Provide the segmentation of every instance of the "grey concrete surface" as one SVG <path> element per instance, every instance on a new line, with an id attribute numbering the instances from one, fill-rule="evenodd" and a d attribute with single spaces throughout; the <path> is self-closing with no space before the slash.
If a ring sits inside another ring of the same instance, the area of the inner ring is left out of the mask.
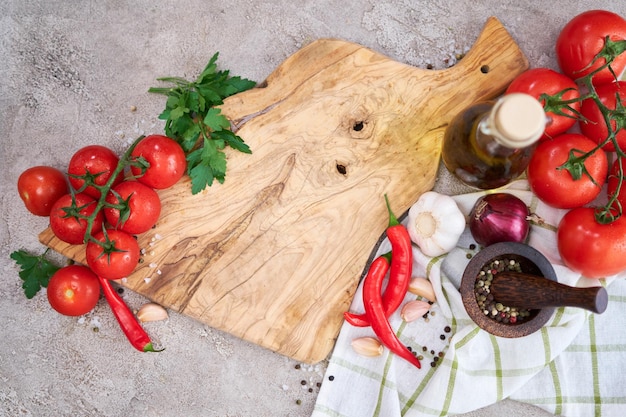
<path id="1" fill-rule="evenodd" d="M 195 77 L 214 52 L 220 51 L 219 67 L 260 82 L 289 55 L 315 38 L 332 37 L 357 42 L 401 62 L 421 67 L 443 68 L 454 63 L 455 55 L 469 49 L 489 15 L 497 16 L 521 46 L 533 66 L 556 67 L 553 43 L 561 27 L 575 14 L 591 8 L 602 8 L 626 15 L 626 3 L 609 0 L 559 2 L 500 0 L 438 0 L 434 1 L 384 0 L 255 1 L 251 0 L 174 1 L 120 0 L 82 1 L 44 0 L 5 0 L 0 3 L 0 163 L 2 167 L 0 225 L 0 416 L 310 416 L 325 370 L 324 362 L 309 367 L 171 312 L 169 320 L 147 324 L 148 332 L 167 349 L 159 354 L 136 353 L 126 341 L 103 299 L 91 313 L 79 318 L 64 317 L 51 310 L 43 292 L 30 301 L 25 298 L 10 252 L 22 248 L 39 254 L 42 250 L 36 235 L 48 225 L 46 219 L 29 215 L 16 193 L 17 176 L 26 168 L 41 164 L 64 168 L 74 150 L 89 144 L 104 144 L 120 152 L 131 139 L 144 133 L 161 133 L 163 124 L 156 119 L 165 104 L 162 97 L 146 93 L 157 77 L 171 75 Z M 543 410 L 508 400 L 467 416 L 544 416 Z M 125 299 L 135 309 L 147 300 L 126 290 Z M 455 190 L 444 174 L 437 184 L 439 190 Z"/>

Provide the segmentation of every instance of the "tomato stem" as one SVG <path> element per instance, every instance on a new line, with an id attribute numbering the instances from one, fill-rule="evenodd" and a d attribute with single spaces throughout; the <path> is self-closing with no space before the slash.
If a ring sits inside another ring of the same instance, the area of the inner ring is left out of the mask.
<path id="1" fill-rule="evenodd" d="M 608 224 L 618 219 L 623 214 L 623 209 L 617 198 L 624 179 L 624 173 L 623 158 L 626 158 L 626 153 L 621 148 L 616 137 L 618 132 L 626 128 L 626 108 L 617 92 L 615 109 L 608 108 L 600 98 L 593 83 L 593 79 L 596 74 L 608 68 L 617 83 L 618 79 L 611 66 L 615 59 L 626 51 L 626 40 L 613 41 L 606 35 L 604 46 L 586 67 L 580 70 L 580 72 L 587 70 L 601 60 L 605 60 L 603 64 L 586 75 L 575 80 L 585 88 L 586 93 L 575 99 L 567 100 L 561 99 L 568 89 L 553 95 L 542 94 L 538 99 L 544 103 L 544 110 L 569 117 L 574 117 L 583 122 L 592 123 L 579 112 L 574 110 L 570 105 L 576 102 L 582 102 L 586 100 L 593 100 L 602 115 L 608 133 L 606 138 L 598 142 L 597 146 L 587 152 L 572 149 L 567 161 L 556 169 L 569 171 L 575 181 L 584 175 L 588 176 L 594 184 L 599 185 L 586 169 L 585 163 L 586 159 L 609 144 L 613 145 L 618 161 L 618 178 L 616 190 L 605 205 L 596 207 L 595 216 L 597 223 Z M 567 108 L 573 116 L 562 111 Z"/>
<path id="2" fill-rule="evenodd" d="M 107 205 L 106 200 L 106 196 L 120 173 L 121 173 L 134 162 L 131 157 L 132 152 L 137 145 L 146 136 L 142 135 L 136 139 L 124 153 L 120 159 L 116 168 L 111 174 L 109 179 L 104 185 L 90 184 L 97 188 L 101 192 L 95 209 L 91 215 L 87 217 L 87 229 L 86 229 L 84 242 L 86 243 L 90 241 L 95 242 L 100 245 L 103 243 L 93 238 L 92 233 L 93 227 L 96 217 L 101 210 Z M 108 243 L 108 236 L 105 243 Z"/>

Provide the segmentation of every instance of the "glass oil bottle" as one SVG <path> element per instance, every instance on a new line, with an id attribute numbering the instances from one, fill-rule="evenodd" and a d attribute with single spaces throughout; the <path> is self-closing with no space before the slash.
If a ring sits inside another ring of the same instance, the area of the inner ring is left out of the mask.
<path id="1" fill-rule="evenodd" d="M 526 168 L 539 139 L 543 134 L 547 119 L 541 103 L 535 97 L 522 93 L 514 93 L 503 96 L 496 101 L 483 102 L 472 105 L 456 116 L 448 126 L 444 135 L 442 154 L 443 163 L 452 174 L 465 184 L 478 189 L 494 189 L 505 185 L 522 174 Z"/>

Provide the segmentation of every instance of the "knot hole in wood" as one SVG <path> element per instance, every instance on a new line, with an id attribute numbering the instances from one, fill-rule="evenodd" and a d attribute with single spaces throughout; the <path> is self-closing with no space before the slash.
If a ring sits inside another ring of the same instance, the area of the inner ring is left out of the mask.
<path id="1" fill-rule="evenodd" d="M 356 117 L 350 117 L 347 123 L 342 123 L 344 129 L 348 129 L 349 136 L 355 139 L 365 139 L 369 138 L 373 134 L 374 124 L 364 117 Z"/>

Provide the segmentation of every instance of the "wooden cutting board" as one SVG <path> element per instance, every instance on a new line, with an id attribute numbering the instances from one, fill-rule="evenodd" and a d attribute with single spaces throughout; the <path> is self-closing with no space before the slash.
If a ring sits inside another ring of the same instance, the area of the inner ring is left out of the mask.
<path id="1" fill-rule="evenodd" d="M 159 192 L 164 208 L 156 228 L 138 238 L 146 252 L 136 271 L 123 282 L 126 287 L 174 310 L 243 339 L 304 362 L 314 363 L 327 358 L 342 324 L 342 313 L 348 310 L 368 258 L 388 222 L 383 194 L 388 194 L 393 211 L 400 216 L 424 192 L 432 188 L 438 169 L 443 131 L 451 118 L 469 104 L 499 95 L 515 76 L 529 67 L 526 59 L 512 38 L 495 18 L 489 19 L 474 46 L 458 64 L 446 70 L 426 70 L 399 63 L 357 44 L 331 39 L 316 40 L 284 61 L 260 87 L 230 97 L 221 108 L 253 152 L 250 156 L 236 152 L 228 153 L 228 171 L 224 185 L 217 184 L 194 196 L 186 177 L 173 188 Z M 84 246 L 70 246 L 60 241 L 47 229 L 40 234 L 40 242 L 77 261 L 84 264 Z"/>

